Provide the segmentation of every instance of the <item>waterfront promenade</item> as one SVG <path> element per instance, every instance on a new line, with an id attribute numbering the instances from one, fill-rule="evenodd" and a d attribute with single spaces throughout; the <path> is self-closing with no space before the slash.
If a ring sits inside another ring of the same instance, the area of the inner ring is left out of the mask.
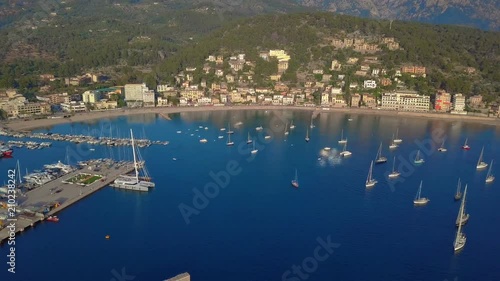
<path id="1" fill-rule="evenodd" d="M 133 163 L 126 163 L 120 164 L 116 163 L 109 166 L 100 166 L 98 171 L 93 170 L 94 167 L 90 166 L 75 171 L 57 179 L 47 183 L 33 190 L 26 193 L 25 196 L 18 196 L 16 199 L 18 204 L 17 211 L 24 210 L 37 211 L 48 205 L 53 205 L 57 202 L 58 206 L 49 211 L 46 216 L 53 215 L 70 206 L 80 200 L 107 186 L 111 183 L 120 175 L 128 173 L 134 170 Z M 25 212 L 17 216 L 16 227 L 16 233 L 24 231 L 27 227 L 32 226 L 45 219 L 39 212 L 28 215 L 32 212 Z M 102 176 L 103 178 L 89 185 L 83 186 L 75 184 L 67 184 L 62 182 L 81 173 L 85 173 Z M 0 243 L 9 237 L 9 230 L 6 228 L 0 230 Z M 9 224 L 8 220 L 6 223 Z"/>

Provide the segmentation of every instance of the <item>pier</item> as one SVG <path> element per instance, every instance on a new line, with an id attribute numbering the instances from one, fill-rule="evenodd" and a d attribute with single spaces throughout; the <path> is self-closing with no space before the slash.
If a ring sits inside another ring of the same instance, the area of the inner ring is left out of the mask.
<path id="1" fill-rule="evenodd" d="M 105 166 L 101 166 L 97 169 L 91 166 L 86 166 L 36 188 L 28 192 L 23 196 L 18 196 L 16 199 L 18 205 L 16 209 L 19 213 L 16 217 L 15 224 L 16 226 L 15 233 L 23 232 L 27 228 L 43 220 L 48 216 L 54 215 L 82 199 L 109 185 L 120 175 L 127 174 L 134 170 L 134 163 L 125 162 Z M 83 173 L 101 176 L 100 179 L 87 185 L 64 183 L 75 177 Z M 3 228 L 0 232 L 0 243 L 9 238 L 10 233 L 7 228 Z M 55 206 L 45 214 L 38 211 L 49 205 Z M 13 222 L 8 219 L 5 222 L 6 226 Z"/>

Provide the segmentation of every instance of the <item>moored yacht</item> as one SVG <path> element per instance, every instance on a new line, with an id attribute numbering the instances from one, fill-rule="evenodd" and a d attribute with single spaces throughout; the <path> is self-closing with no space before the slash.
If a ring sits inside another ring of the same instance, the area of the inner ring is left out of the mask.
<path id="1" fill-rule="evenodd" d="M 427 204 L 430 200 L 428 198 L 422 197 L 421 196 L 422 185 L 423 181 L 421 181 L 416 197 L 413 202 L 414 202 L 414 205 L 418 206 L 422 206 Z"/>
<path id="2" fill-rule="evenodd" d="M 478 170 L 486 168 L 488 165 L 487 163 L 483 161 L 483 158 L 484 146 L 481 151 L 480 158 L 479 156 L 478 162 L 476 167 L 477 169 Z"/>
<path id="3" fill-rule="evenodd" d="M 494 181 L 495 177 L 493 176 L 491 170 L 492 172 L 493 160 L 491 160 L 490 166 L 488 172 L 485 182 L 488 183 L 492 183 Z"/>
<path id="4" fill-rule="evenodd" d="M 393 163 L 393 167 L 392 172 L 387 176 L 391 179 L 396 178 L 400 176 L 400 172 L 395 168 L 395 163 L 396 163 L 395 161 L 396 157 L 394 157 Z"/>
<path id="5" fill-rule="evenodd" d="M 374 179 L 373 179 L 372 175 L 373 169 L 373 161 L 371 161 L 370 169 L 369 171 L 365 185 L 366 188 L 374 187 L 378 181 Z"/>

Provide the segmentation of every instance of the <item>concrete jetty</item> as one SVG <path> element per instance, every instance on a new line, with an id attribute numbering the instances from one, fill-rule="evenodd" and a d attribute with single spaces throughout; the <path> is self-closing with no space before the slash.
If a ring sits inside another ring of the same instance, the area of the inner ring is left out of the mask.
<path id="1" fill-rule="evenodd" d="M 86 167 L 67 174 L 57 179 L 47 183 L 28 192 L 24 196 L 20 196 L 16 198 L 18 206 L 16 207 L 17 211 L 26 210 L 16 217 L 15 226 L 16 226 L 15 233 L 24 231 L 28 227 L 33 226 L 37 223 L 44 220 L 46 216 L 51 216 L 61 211 L 82 199 L 107 186 L 111 183 L 120 175 L 127 174 L 134 170 L 133 163 L 125 162 L 127 163 L 117 163 L 107 166 L 100 166 L 98 170 L 93 167 Z M 88 185 L 68 184 L 64 182 L 82 173 L 102 176 L 102 178 Z M 0 231 L 0 243 L 9 238 L 10 232 L 5 228 Z M 43 216 L 39 211 L 45 206 L 54 204 L 57 206 Z M 14 221 L 6 220 L 4 223 L 8 225 Z"/>

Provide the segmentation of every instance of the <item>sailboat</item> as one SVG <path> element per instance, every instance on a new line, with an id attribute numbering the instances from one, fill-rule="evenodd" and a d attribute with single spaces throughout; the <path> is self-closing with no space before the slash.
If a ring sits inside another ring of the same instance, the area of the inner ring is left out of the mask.
<path id="1" fill-rule="evenodd" d="M 256 131 L 260 131 L 263 130 L 263 127 L 261 126 L 257 127 L 256 126 Z"/>
<path id="2" fill-rule="evenodd" d="M 313 123 L 313 119 L 311 116 L 311 122 L 310 127 L 311 129 L 315 127 Z"/>
<path id="3" fill-rule="evenodd" d="M 230 140 L 232 139 L 230 138 L 231 134 L 228 134 L 228 140 L 226 144 L 228 146 L 233 146 L 234 144 L 234 142 Z"/>
<path id="4" fill-rule="evenodd" d="M 296 188 L 300 187 L 299 186 L 298 178 L 297 169 L 295 169 L 295 176 L 294 180 L 291 181 L 292 186 Z"/>
<path id="5" fill-rule="evenodd" d="M 393 141 L 395 140 L 394 135 L 393 133 L 391 144 L 389 145 L 389 149 L 395 149 L 399 146 Z"/>
<path id="6" fill-rule="evenodd" d="M 478 160 L 477 167 L 476 165 L 477 170 L 483 169 L 487 167 L 489 165 L 483 161 L 483 159 L 484 145 L 483 148 L 482 148 L 480 156 Z"/>
<path id="7" fill-rule="evenodd" d="M 381 141 L 379 148 L 375 161 L 376 164 L 380 164 L 385 163 L 387 162 L 387 158 L 383 156 L 382 155 L 382 143 Z"/>
<path id="8" fill-rule="evenodd" d="M 464 247 L 466 243 L 466 237 L 464 233 L 462 233 L 462 226 L 461 222 L 458 226 L 458 228 L 456 236 L 454 243 L 454 252 L 457 252 L 464 248 Z M 463 211 L 464 213 L 463 207 L 464 209 L 464 204 L 461 204 L 461 205 L 458 216 L 459 217 L 459 221 L 462 221 L 463 217 Z"/>
<path id="9" fill-rule="evenodd" d="M 234 134 L 234 131 L 231 130 L 230 123 L 228 123 L 228 127 L 227 134 L 229 135 L 230 134 Z"/>
<path id="10" fill-rule="evenodd" d="M 351 152 L 346 149 L 347 145 L 347 143 L 344 143 L 343 151 L 340 154 L 340 156 L 345 157 L 351 156 L 352 154 Z"/>
<path id="11" fill-rule="evenodd" d="M 469 219 L 470 215 L 466 213 L 465 208 L 466 197 L 467 189 L 467 185 L 466 185 L 464 190 L 464 194 L 462 200 L 460 209 L 461 211 L 457 217 L 456 222 L 456 226 L 465 225 Z"/>
<path id="12" fill-rule="evenodd" d="M 441 145 L 439 149 L 438 147 L 438 151 L 441 152 L 446 152 L 447 150 L 444 146 L 445 140 L 443 140 Z"/>
<path id="13" fill-rule="evenodd" d="M 309 135 L 309 129 L 307 129 L 305 140 L 307 142 L 311 141 L 310 140 Z"/>
<path id="14" fill-rule="evenodd" d="M 387 176 L 392 179 L 392 178 L 396 178 L 400 176 L 400 172 L 397 171 L 395 167 L 395 163 L 396 163 L 395 161 L 396 157 L 394 157 L 393 163 L 393 167 L 392 172 Z"/>
<path id="15" fill-rule="evenodd" d="M 247 144 L 251 144 L 253 141 L 250 136 L 250 133 L 248 132 Z"/>
<path id="16" fill-rule="evenodd" d="M 456 193 L 454 197 L 455 201 L 457 201 L 461 199 L 462 198 L 461 187 L 461 181 L 459 177 L 458 181 Z"/>
<path id="17" fill-rule="evenodd" d="M 288 121 L 285 125 L 285 130 L 284 134 L 285 136 L 289 134 L 288 127 Z"/>
<path id="18" fill-rule="evenodd" d="M 257 150 L 255 146 L 255 141 L 253 141 L 253 151 L 252 149 L 251 154 L 255 154 L 258 152 L 258 148 Z"/>
<path id="19" fill-rule="evenodd" d="M 428 198 L 422 197 L 421 196 L 422 185 L 423 181 L 421 181 L 416 197 L 413 202 L 415 203 L 413 204 L 419 206 L 426 205 L 430 200 Z"/>
<path id="20" fill-rule="evenodd" d="M 418 150 L 414 161 L 415 164 L 421 164 L 425 162 L 423 158 L 420 157 L 420 150 Z"/>
<path id="21" fill-rule="evenodd" d="M 495 178 L 492 174 L 491 172 L 492 170 L 493 160 L 491 160 L 491 162 L 488 172 L 485 182 L 487 183 L 491 183 L 493 182 Z"/>
<path id="22" fill-rule="evenodd" d="M 151 182 L 149 177 L 145 169 L 145 165 L 140 156 L 136 154 L 135 144 L 132 129 L 130 130 L 131 138 L 131 144 L 133 153 L 135 176 L 125 175 L 120 175 L 114 182 L 111 186 L 118 188 L 129 190 L 142 191 L 149 191 L 149 188 L 155 187 L 155 183 Z M 139 176 L 139 167 L 146 173 L 145 177 L 141 178 Z M 136 159 L 139 158 L 139 161 Z"/>
<path id="23" fill-rule="evenodd" d="M 466 150 L 470 150 L 470 146 L 467 144 L 468 140 L 468 138 L 466 138 L 464 145 L 463 144 L 462 149 Z"/>
<path id="24" fill-rule="evenodd" d="M 295 129 L 296 126 L 293 124 L 293 119 L 291 122 L 290 128 L 291 130 Z"/>
<path id="25" fill-rule="evenodd" d="M 375 185 L 378 181 L 374 179 L 373 179 L 372 175 L 373 167 L 373 161 L 371 161 L 370 169 L 369 171 L 365 185 L 368 188 L 375 186 Z"/>
<path id="26" fill-rule="evenodd" d="M 341 132 L 341 137 L 339 141 L 338 142 L 339 144 L 343 144 L 347 143 L 347 139 L 348 138 L 344 139 L 343 130 L 343 128 Z"/>
<path id="27" fill-rule="evenodd" d="M 402 138 L 401 140 L 398 136 L 399 130 L 399 128 L 397 128 L 396 133 L 396 134 L 395 138 L 393 142 L 396 144 L 402 143 Z"/>

